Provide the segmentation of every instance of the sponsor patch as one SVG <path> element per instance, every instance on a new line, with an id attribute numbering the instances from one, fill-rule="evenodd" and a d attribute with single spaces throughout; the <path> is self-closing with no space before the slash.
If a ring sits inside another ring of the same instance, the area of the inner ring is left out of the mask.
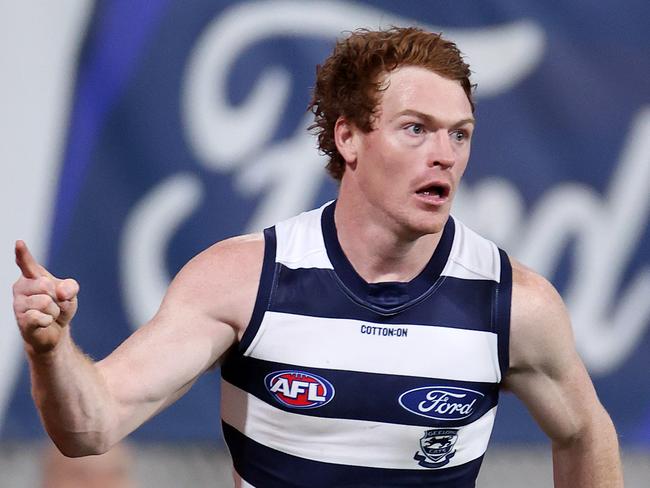
<path id="1" fill-rule="evenodd" d="M 414 389 L 404 392 L 398 399 L 401 406 L 412 413 L 433 419 L 440 420 L 451 421 L 460 420 L 469 417 L 476 409 L 484 394 L 477 391 L 463 388 L 443 386 L 429 386 Z"/>
<path id="2" fill-rule="evenodd" d="M 291 408 L 305 409 L 316 408 L 324 405 L 331 401 L 334 396 L 335 392 L 333 385 L 326 379 L 312 373 L 302 371 L 290 370 L 285 370 L 268 374 L 265 378 L 265 385 L 270 394 L 279 402 L 284 405 Z"/>
<path id="3" fill-rule="evenodd" d="M 420 441 L 420 450 L 416 451 L 414 458 L 420 466 L 431 468 L 438 468 L 447 465 L 456 452 L 454 448 L 458 437 L 457 433 L 459 429 L 432 429 L 426 431 Z"/>

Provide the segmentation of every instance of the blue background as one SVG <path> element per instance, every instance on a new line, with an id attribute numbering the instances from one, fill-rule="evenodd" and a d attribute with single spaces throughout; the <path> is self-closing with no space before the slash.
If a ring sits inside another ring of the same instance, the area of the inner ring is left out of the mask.
<path id="1" fill-rule="evenodd" d="M 98 359 L 109 353 L 132 331 L 120 291 L 120 241 L 118 237 L 131 211 L 141 197 L 167 178 L 183 171 L 195 175 L 205 192 L 200 206 L 185 220 L 166 246 L 166 271 L 171 278 L 189 258 L 215 241 L 244 232 L 252 213 L 262 204 L 264 195 L 240 192 L 236 171 L 217 171 L 202 163 L 189 142 L 183 116 L 182 95 L 188 62 L 201 34 L 237 2 L 208 0 L 131 2 L 97 2 L 79 60 L 65 152 L 62 161 L 48 264 L 54 274 L 75 277 L 83 286 L 73 335 L 85 352 Z M 565 182 L 580 183 L 600 196 L 606 193 L 635 116 L 650 103 L 650 34 L 647 28 L 650 11 L 647 1 L 555 2 L 492 0 L 480 2 L 355 2 L 450 30 L 479 29 L 525 20 L 538 24 L 545 34 L 544 56 L 534 70 L 511 88 L 491 97 L 478 97 L 477 114 L 478 125 L 466 182 L 470 187 L 493 176 L 507 180 L 519 191 L 528 212 L 552 189 Z M 329 54 L 335 38 L 288 33 L 258 39 L 239 54 L 228 76 L 227 101 L 235 107 L 244 102 L 261 75 L 270 68 L 280 66 L 292 77 L 291 93 L 269 144 L 289 140 L 300 127 L 314 81 L 315 66 Z M 614 420 L 624 444 L 650 446 L 650 335 L 647 324 L 639 342 L 615 368 L 593 375 L 598 394 Z M 179 402 L 138 430 L 133 437 L 148 440 L 219 440 L 218 373 L 208 373 Z M 545 438 L 518 401 L 504 394 L 493 439 L 497 442 L 536 442 Z M 30 399 L 28 374 L 25 368 L 10 406 L 2 437 L 26 438 L 43 435 Z M 618 293 L 625 289 L 639 272 L 650 265 L 650 230 L 646 219 L 640 237 L 632 244 Z M 575 270 L 575 241 L 569 241 L 550 278 L 562 293 Z M 335 196 L 336 186 L 324 177 L 309 206 L 315 206 Z M 257 137 L 242 126 L 243 137 Z"/>

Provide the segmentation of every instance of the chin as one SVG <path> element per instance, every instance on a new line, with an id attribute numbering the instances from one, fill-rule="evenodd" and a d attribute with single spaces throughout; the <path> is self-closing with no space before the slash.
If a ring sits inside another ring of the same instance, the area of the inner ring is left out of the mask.
<path id="1" fill-rule="evenodd" d="M 431 223 L 425 226 L 422 230 L 423 230 L 422 234 L 435 234 L 439 233 L 443 231 L 446 223 L 447 222 L 447 218 L 444 219 L 446 220 L 439 222 Z"/>
<path id="2" fill-rule="evenodd" d="M 426 218 L 415 220 L 411 220 L 408 226 L 412 235 L 415 237 L 420 237 L 424 235 L 434 234 L 442 232 L 449 217 L 449 213 L 448 213 L 433 216 L 429 214 Z"/>

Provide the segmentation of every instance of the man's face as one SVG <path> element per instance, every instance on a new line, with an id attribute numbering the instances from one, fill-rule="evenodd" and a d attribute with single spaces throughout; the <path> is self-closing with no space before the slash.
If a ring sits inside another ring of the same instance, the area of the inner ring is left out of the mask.
<path id="1" fill-rule="evenodd" d="M 360 191 L 374 212 L 378 211 L 389 226 L 410 238 L 441 231 L 449 215 L 451 203 L 468 162 L 474 121 L 470 104 L 459 82 L 446 79 L 425 68 L 408 66 L 397 69 L 385 76 L 386 91 L 381 92 L 377 115 L 370 134 L 353 128 L 356 161 L 349 164 L 343 177 L 354 178 L 356 191 Z"/>

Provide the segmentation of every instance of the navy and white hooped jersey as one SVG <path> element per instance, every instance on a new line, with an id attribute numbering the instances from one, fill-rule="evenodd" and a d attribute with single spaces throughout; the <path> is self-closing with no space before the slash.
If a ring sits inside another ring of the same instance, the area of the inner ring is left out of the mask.
<path id="1" fill-rule="evenodd" d="M 449 218 L 440 241 L 425 269 L 410 282 L 367 283 L 355 272 L 338 243 L 334 221 L 335 202 L 265 229 L 265 256 L 253 317 L 238 347 L 231 352 L 222 366 L 222 428 L 243 486 L 260 488 L 321 487 L 473 487 L 489 440 L 497 407 L 499 384 L 507 368 L 512 271 L 506 254 L 453 218 Z"/>

